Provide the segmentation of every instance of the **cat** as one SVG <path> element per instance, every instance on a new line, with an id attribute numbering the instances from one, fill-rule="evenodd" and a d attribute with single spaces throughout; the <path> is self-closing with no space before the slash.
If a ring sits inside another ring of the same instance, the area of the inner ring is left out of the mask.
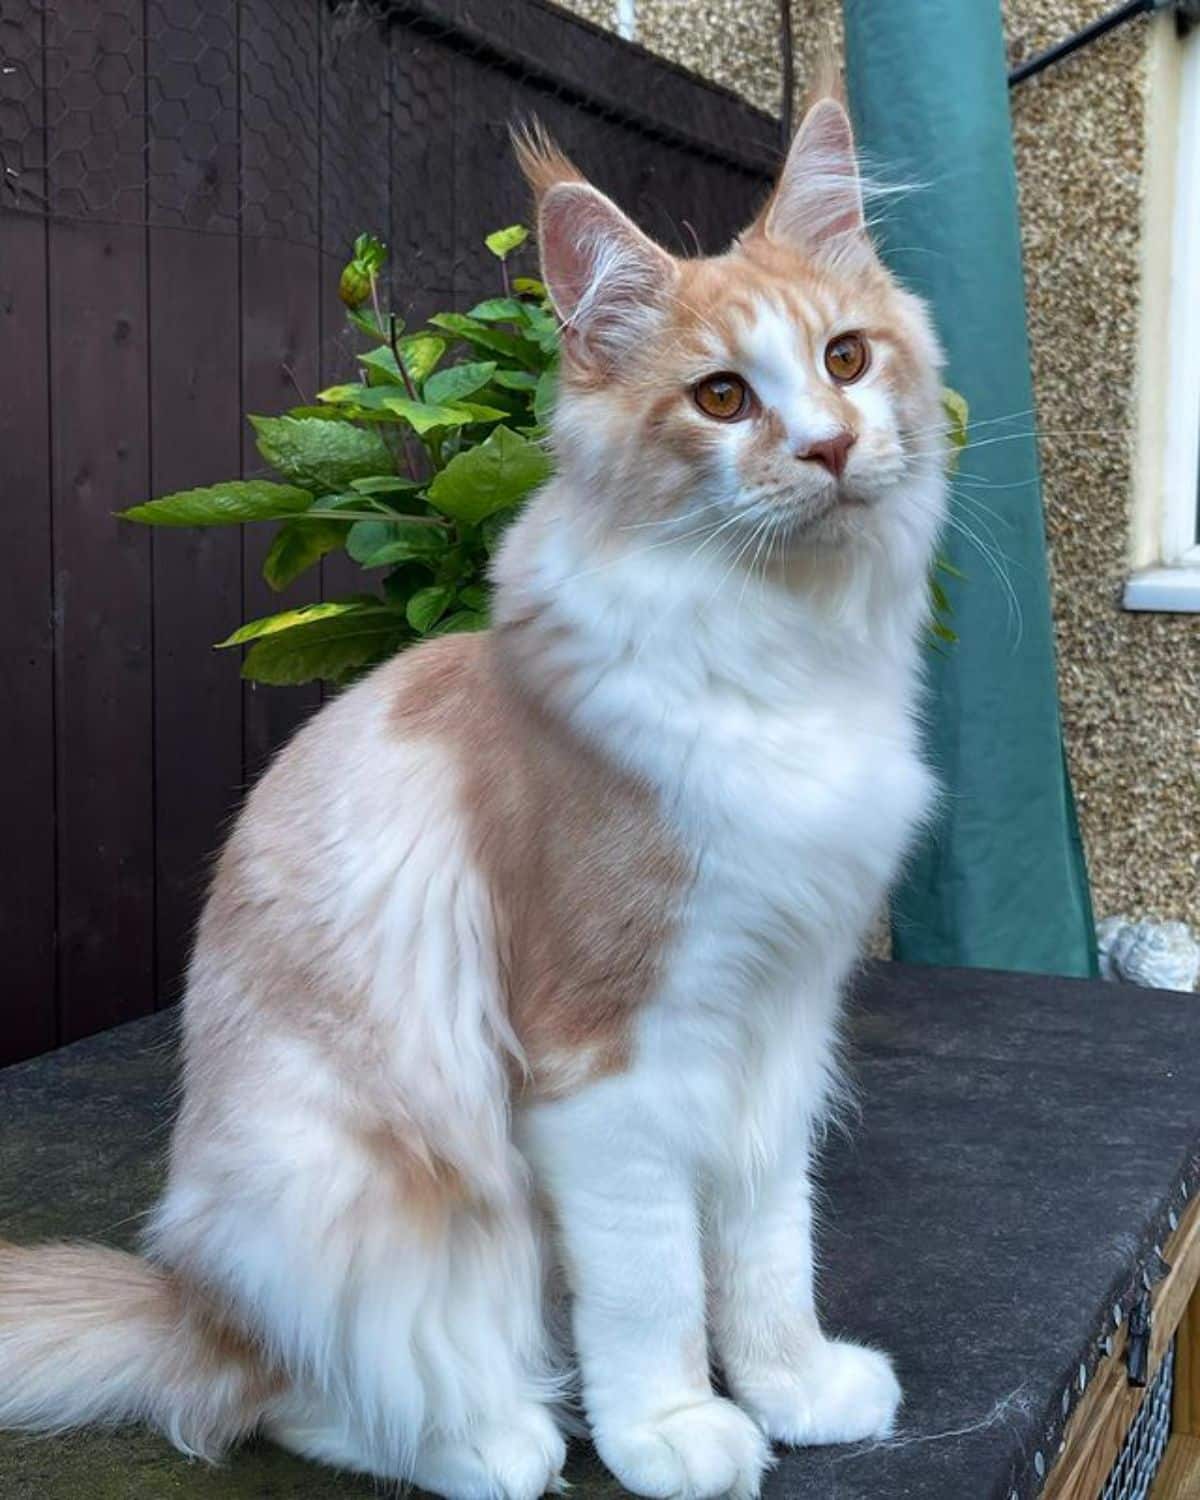
<path id="1" fill-rule="evenodd" d="M 551 429 L 557 472 L 509 529 L 495 564 L 491 629 L 426 642 L 379 667 L 320 711 L 263 775 L 222 852 L 194 948 L 183 1011 L 183 1089 L 165 1193 L 149 1225 L 146 1259 L 80 1245 L 0 1249 L 0 1426 L 55 1430 L 98 1421 L 148 1420 L 185 1452 L 214 1458 L 255 1430 L 306 1456 L 465 1500 L 529 1500 L 561 1484 L 564 1408 L 578 1395 L 599 1456 L 626 1489 L 652 1497 L 755 1496 L 772 1448 L 879 1438 L 892 1430 L 901 1388 L 885 1354 L 823 1333 L 814 1303 L 810 1155 L 838 1089 L 838 995 L 934 791 L 916 732 L 929 563 L 944 508 L 946 455 L 937 341 L 924 307 L 886 272 L 870 243 L 848 115 L 832 95 L 809 107 L 768 204 L 725 254 L 683 260 L 655 244 L 539 134 L 517 145 L 536 198 L 542 273 L 562 326 L 561 387 Z"/>

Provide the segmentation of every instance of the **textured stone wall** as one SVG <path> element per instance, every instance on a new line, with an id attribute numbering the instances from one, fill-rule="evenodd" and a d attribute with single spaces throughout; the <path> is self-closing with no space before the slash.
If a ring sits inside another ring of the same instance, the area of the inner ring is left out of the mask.
<path id="1" fill-rule="evenodd" d="M 1065 733 L 1099 916 L 1117 911 L 1187 920 L 1200 929 L 1200 620 L 1193 616 L 1126 613 L 1118 605 L 1129 541 L 1139 310 L 1139 247 L 1149 22 L 1135 22 L 1013 92 L 1013 107 L 1030 328 Z M 779 100 L 778 8 L 774 0 L 637 0 L 638 41 L 774 112 Z M 1083 26 L 1110 7 L 1111 0 L 1003 0 L 1010 56 L 1020 59 Z M 840 0 L 793 0 L 799 83 L 822 46 L 838 39 Z M 616 25 L 616 0 L 574 0 L 573 7 L 603 25 Z"/>
<path id="2" fill-rule="evenodd" d="M 1195 615 L 1128 613 L 1118 607 L 1129 542 L 1138 339 L 1142 174 L 1149 23 L 1143 19 L 1014 90 L 1013 102 L 1031 338 L 1066 740 L 1080 811 L 1098 915 L 1119 911 L 1184 919 L 1200 929 L 1200 622 Z M 1107 0 L 1007 0 L 1006 15 L 1010 50 L 1020 57 L 1085 24 L 1107 8 Z"/>

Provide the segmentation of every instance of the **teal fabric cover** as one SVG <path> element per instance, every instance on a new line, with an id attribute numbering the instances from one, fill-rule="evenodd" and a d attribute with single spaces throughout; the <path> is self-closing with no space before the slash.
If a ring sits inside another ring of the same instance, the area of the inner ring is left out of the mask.
<path id="1" fill-rule="evenodd" d="M 892 910 L 895 956 L 913 961 L 1083 975 L 1096 973 L 1095 946 L 1087 878 L 1062 748 L 1026 326 L 1014 167 L 999 0 L 844 0 L 848 92 L 867 172 L 915 190 L 879 201 L 880 242 L 887 260 L 903 281 L 930 301 L 948 357 L 946 381 L 967 397 L 973 422 L 942 551 L 966 578 L 946 580 L 958 643 L 930 655 L 929 744 L 946 792 L 940 814 L 912 862 Z"/>

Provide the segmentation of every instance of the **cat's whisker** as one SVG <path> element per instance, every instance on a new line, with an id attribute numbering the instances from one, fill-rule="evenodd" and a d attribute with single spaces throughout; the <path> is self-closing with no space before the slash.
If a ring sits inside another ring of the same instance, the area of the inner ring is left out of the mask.
<path id="1" fill-rule="evenodd" d="M 1018 596 L 1009 574 L 1008 567 L 1012 562 L 994 540 L 985 541 L 963 516 L 948 512 L 942 518 L 945 524 L 971 544 L 985 561 L 1004 592 L 1011 626 L 1015 623 L 1014 651 L 1023 638 L 1023 613 Z M 928 508 L 926 513 L 933 514 Z"/>
<path id="2" fill-rule="evenodd" d="M 728 503 L 724 500 L 716 500 L 691 512 L 686 517 L 672 516 L 652 521 L 625 524 L 616 529 L 623 531 L 630 531 L 679 525 L 681 519 L 689 520 L 717 508 L 724 508 Z"/>

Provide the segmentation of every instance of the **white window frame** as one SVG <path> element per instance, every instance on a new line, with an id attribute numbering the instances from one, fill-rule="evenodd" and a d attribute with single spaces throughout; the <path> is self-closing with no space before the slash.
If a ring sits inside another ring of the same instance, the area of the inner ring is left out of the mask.
<path id="1" fill-rule="evenodd" d="M 1169 12 L 1155 19 L 1150 51 L 1147 108 L 1138 430 L 1130 572 L 1124 591 L 1123 606 L 1132 610 L 1200 611 L 1200 544 L 1197 520 L 1200 507 L 1200 26 L 1181 40 Z"/>

